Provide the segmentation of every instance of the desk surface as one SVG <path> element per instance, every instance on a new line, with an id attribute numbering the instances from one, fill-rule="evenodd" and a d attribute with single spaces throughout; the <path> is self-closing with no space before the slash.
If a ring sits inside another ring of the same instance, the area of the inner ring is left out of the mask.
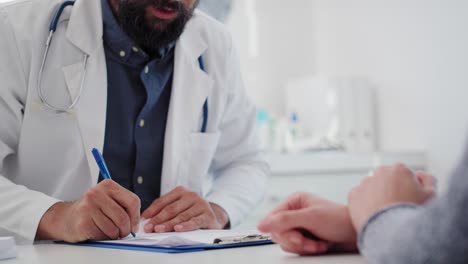
<path id="1" fill-rule="evenodd" d="M 277 245 L 272 245 L 231 249 L 218 250 L 181 254 L 168 254 L 130 251 L 85 247 L 49 244 L 38 244 L 40 245 L 18 246 L 18 257 L 12 260 L 0 261 L 1 264 L 40 264 L 44 263 L 51 264 L 101 264 L 105 263 L 120 264 L 129 263 L 133 264 L 137 263 L 148 264 L 152 263 L 189 264 L 211 264 L 209 263 L 217 264 L 221 263 L 228 264 L 265 263 L 272 264 L 278 263 L 285 264 L 303 263 L 312 264 L 364 264 L 365 262 L 363 258 L 357 255 L 336 255 L 301 257 L 283 252 Z"/>

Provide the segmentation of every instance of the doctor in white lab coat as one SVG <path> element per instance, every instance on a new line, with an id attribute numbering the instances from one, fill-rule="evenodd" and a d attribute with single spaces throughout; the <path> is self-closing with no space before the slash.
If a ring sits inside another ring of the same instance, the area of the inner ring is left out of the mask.
<path id="1" fill-rule="evenodd" d="M 84 55 L 88 56 L 83 90 L 77 105 L 68 113 L 58 113 L 50 110 L 39 99 L 37 85 L 39 72 L 51 19 L 61 0 L 22 0 L 0 5 L 0 235 L 13 235 L 19 240 L 32 241 L 37 238 L 38 228 L 47 212 L 63 201 L 82 201 L 83 208 L 74 208 L 74 217 L 79 220 L 81 212 L 91 211 L 90 205 L 109 189 L 115 190 L 114 200 L 127 199 L 119 204 L 127 212 L 133 226 L 138 219 L 135 198 L 111 183 L 97 185 L 99 170 L 91 154 L 92 147 L 103 149 L 106 120 L 107 86 L 106 63 L 103 42 L 101 3 L 97 0 L 77 0 L 74 6 L 65 10 L 53 40 L 42 80 L 42 87 L 49 102 L 66 108 L 79 92 L 83 71 Z M 222 25 L 196 10 L 175 45 L 173 85 L 166 130 L 161 186 L 161 197 L 175 190 L 190 193 L 186 197 L 198 198 L 223 208 L 232 226 L 237 225 L 259 201 L 263 195 L 268 167 L 263 159 L 255 132 L 256 112 L 245 92 L 231 38 Z M 207 133 L 199 133 L 203 115 L 203 103 L 209 97 L 209 115 Z M 70 238 L 44 235 L 43 238 L 62 239 L 73 241 L 99 238 L 88 233 L 83 236 Z M 59 226 L 66 217 L 60 214 L 47 220 Z M 206 72 L 200 69 L 197 60 L 203 54 Z M 86 220 L 73 226 L 70 222 L 70 233 L 76 226 L 84 228 Z M 118 228 L 116 237 L 129 234 Z"/>

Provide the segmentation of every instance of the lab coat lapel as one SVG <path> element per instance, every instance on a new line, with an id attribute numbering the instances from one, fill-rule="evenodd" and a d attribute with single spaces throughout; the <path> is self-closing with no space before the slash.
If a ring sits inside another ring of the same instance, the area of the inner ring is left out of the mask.
<path id="1" fill-rule="evenodd" d="M 102 150 L 104 144 L 107 98 L 107 76 L 104 51 L 102 41 L 102 17 L 100 1 L 91 0 L 77 0 L 75 6 L 73 7 L 66 35 L 67 39 L 74 45 L 83 51 L 83 55 L 89 56 L 86 68 L 86 73 L 84 81 L 84 87 L 79 101 L 75 108 L 72 110 L 72 114 L 76 115 L 81 132 L 83 145 L 93 182 L 97 183 L 99 171 L 91 153 L 91 149 L 95 147 Z M 62 67 L 62 69 L 66 83 L 72 98 L 76 98 L 79 92 L 83 73 L 84 57 L 77 58 L 77 63 Z"/>
<path id="2" fill-rule="evenodd" d="M 190 133 L 195 132 L 199 132 L 200 120 L 204 103 L 211 91 L 213 83 L 212 78 L 200 68 L 198 58 L 203 55 L 207 48 L 207 44 L 198 33 L 195 23 L 191 20 L 186 26 L 186 28 L 176 45 L 173 82 L 171 99 L 166 130 L 161 191 L 161 196 L 184 182 L 179 182 L 183 178 L 179 173 L 179 166 L 183 166 L 181 162 Z"/>
<path id="3" fill-rule="evenodd" d="M 97 0 L 77 0 L 72 10 L 66 34 L 68 40 L 87 54 L 91 54 L 96 51 L 96 49 L 102 46 L 103 24 L 101 5 L 101 1 Z"/>

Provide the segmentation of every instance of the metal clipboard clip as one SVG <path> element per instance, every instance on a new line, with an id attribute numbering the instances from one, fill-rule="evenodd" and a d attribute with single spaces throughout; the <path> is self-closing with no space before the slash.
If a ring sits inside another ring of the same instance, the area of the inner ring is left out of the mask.
<path id="1" fill-rule="evenodd" d="M 255 234 L 251 234 L 253 235 L 243 236 L 232 236 L 228 237 L 216 238 L 213 243 L 216 244 L 233 244 L 250 242 L 267 241 L 272 239 L 269 235 Z"/>

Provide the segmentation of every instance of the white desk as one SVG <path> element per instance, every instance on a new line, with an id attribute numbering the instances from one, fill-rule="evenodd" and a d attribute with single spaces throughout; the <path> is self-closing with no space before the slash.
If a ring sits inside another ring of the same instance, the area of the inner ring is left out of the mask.
<path id="1" fill-rule="evenodd" d="M 286 264 L 302 263 L 313 264 L 364 264 L 365 262 L 363 258 L 357 255 L 337 255 L 321 256 L 301 257 L 283 252 L 277 245 L 273 245 L 232 249 L 218 250 L 181 254 L 169 254 L 131 251 L 62 245 L 48 244 L 39 244 L 41 245 L 18 246 L 18 258 L 4 261 L 0 261 L 1 264 L 100 264 L 122 264 L 126 263 L 137 264 L 208 264 L 213 263 L 235 264 L 264 263 L 273 264 L 277 263 Z"/>

